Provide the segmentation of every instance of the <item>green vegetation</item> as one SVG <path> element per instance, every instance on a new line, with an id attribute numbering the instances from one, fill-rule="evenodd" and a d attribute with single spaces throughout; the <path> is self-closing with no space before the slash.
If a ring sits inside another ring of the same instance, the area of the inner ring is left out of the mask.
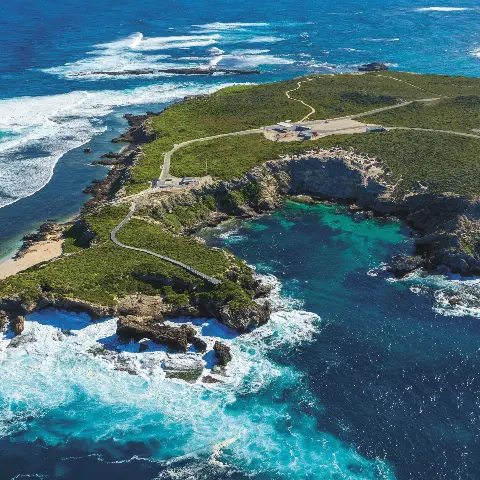
<path id="1" fill-rule="evenodd" d="M 480 139 L 470 138 L 432 132 L 402 131 L 392 131 L 387 133 L 363 135 L 333 136 L 322 139 L 319 143 L 326 147 L 334 146 L 351 147 L 360 152 L 379 157 L 399 181 L 396 192 L 400 194 L 416 186 L 420 182 L 425 185 L 429 185 L 432 191 L 441 192 L 448 192 L 475 197 L 480 195 Z"/>
<path id="2" fill-rule="evenodd" d="M 288 143 L 275 143 L 265 139 L 262 134 L 223 138 L 188 146 L 178 151 L 175 160 L 175 172 L 189 172 L 194 175 L 202 168 L 204 155 L 208 155 L 211 175 L 223 179 L 233 178 L 266 161 L 275 159 L 284 154 L 295 154 L 310 150 L 339 146 L 345 148 L 353 148 L 360 153 L 364 153 L 381 158 L 400 182 L 398 188 L 399 193 L 415 186 L 420 182 L 430 185 L 433 191 L 458 193 L 464 195 L 477 196 L 480 191 L 480 139 L 470 138 L 432 132 L 402 131 L 392 131 L 387 133 L 328 136 L 315 141 Z"/>
<path id="3" fill-rule="evenodd" d="M 402 82 L 407 82 L 415 86 L 418 91 L 417 98 L 435 97 L 444 96 L 452 97 L 457 96 L 480 95 L 480 79 L 476 78 L 459 76 L 440 75 L 430 74 L 419 74 L 403 72 L 396 72 L 390 71 L 381 73 L 382 78 L 398 85 Z M 375 73 L 370 73 L 368 77 L 379 75 Z M 390 79 L 384 78 L 389 76 Z M 392 80 L 393 77 L 397 80 Z M 430 95 L 425 95 L 426 92 Z M 409 86 L 404 83 L 403 85 Z"/>
<path id="4" fill-rule="evenodd" d="M 0 283 L 0 297 L 16 294 L 24 299 L 33 300 L 46 293 L 73 298 L 77 298 L 102 305 L 115 305 L 117 298 L 138 292 L 153 295 L 162 293 L 162 283 L 145 281 L 141 276 L 158 276 L 168 279 L 176 279 L 186 285 L 200 284 L 201 288 L 209 288 L 200 280 L 178 267 L 140 252 L 130 251 L 118 247 L 109 240 L 109 232 L 125 215 L 129 208 L 109 207 L 95 215 L 86 217 L 97 235 L 96 244 L 90 248 L 80 249 L 76 253 L 44 266 L 37 266 L 25 272 L 9 278 Z M 130 245 L 155 251 L 187 263 L 209 275 L 220 277 L 224 275 L 229 265 L 228 259 L 221 250 L 210 248 L 190 238 L 184 237 L 176 237 L 153 224 L 134 219 L 125 226 L 118 234 L 119 240 Z"/>
<path id="5" fill-rule="evenodd" d="M 213 289 L 182 269 L 143 253 L 119 248 L 110 241 L 110 232 L 127 214 L 129 206 L 119 207 L 106 206 L 96 213 L 84 215 L 85 226 L 71 228 L 66 235 L 65 252 L 69 254 L 52 263 L 37 266 L 0 283 L 0 297 L 16 295 L 20 298 L 33 300 L 46 294 L 76 298 L 104 305 L 115 305 L 119 297 L 135 293 L 164 294 L 168 303 L 185 306 L 192 296 L 202 296 L 213 301 L 229 299 L 240 309 L 252 296 L 248 270 L 241 261 L 221 250 L 210 248 L 188 237 L 175 235 L 207 218 L 218 208 L 233 214 L 243 204 L 258 197 L 258 187 L 252 185 L 235 192 L 208 196 L 192 205 L 173 207 L 169 212 L 157 211 L 153 205 L 149 211 L 142 211 L 143 219 L 133 218 L 118 234 L 119 240 L 126 244 L 154 251 L 186 263 L 208 275 L 224 279 L 222 285 Z M 340 146 L 381 158 L 393 174 L 398 193 L 405 192 L 419 183 L 428 184 L 434 191 L 476 196 L 480 194 L 480 140 L 430 132 L 392 131 L 388 133 L 330 136 L 312 142 L 274 143 L 257 134 L 229 137 L 193 144 L 179 150 L 172 158 L 171 174 L 178 176 L 202 176 L 207 162 L 209 175 L 226 180 L 241 176 L 255 166 L 285 154 L 295 154 L 310 150 Z M 479 124 L 480 79 L 386 72 L 384 76 L 375 74 L 334 76 L 328 75 L 312 76 L 291 97 L 303 100 L 317 109 L 316 118 L 327 118 L 358 113 L 408 100 L 447 96 L 433 103 L 418 103 L 365 118 L 369 121 L 391 125 L 470 131 Z M 150 127 L 157 133 L 158 139 L 143 147 L 143 156 L 132 169 L 127 188 L 130 194 L 145 189 L 152 179 L 159 176 L 164 154 L 177 143 L 192 139 L 254 128 L 288 119 L 297 120 L 308 114 L 308 108 L 287 98 L 284 91 L 295 89 L 298 79 L 266 85 L 230 87 L 209 96 L 177 104 L 150 120 Z M 236 284 L 227 279 L 232 266 L 240 279 Z M 173 280 L 184 287 L 172 289 L 164 285 Z"/>
<path id="6" fill-rule="evenodd" d="M 143 147 L 144 156 L 133 169 L 128 188 L 129 193 L 135 193 L 148 187 L 152 179 L 158 177 L 163 163 L 163 154 L 172 149 L 174 144 L 193 139 L 255 128 L 288 119 L 295 121 L 306 115 L 310 110 L 298 102 L 290 101 L 284 93 L 297 87 L 297 81 L 303 81 L 301 89 L 291 93 L 292 98 L 303 100 L 312 105 L 317 111 L 315 118 L 329 118 L 358 113 L 398 103 L 404 100 L 411 100 L 443 95 L 475 94 L 480 91 L 480 82 L 476 79 L 452 77 L 426 76 L 388 72 L 388 76 L 393 76 L 432 90 L 434 94 L 393 79 L 375 74 L 359 75 L 314 75 L 294 80 L 264 85 L 237 86 L 224 89 L 209 96 L 175 104 L 160 115 L 151 119 L 150 127 L 158 134 L 157 140 Z M 180 172 L 172 170 L 172 175 Z M 310 77 L 312 81 L 304 81 Z"/>
<path id="7" fill-rule="evenodd" d="M 438 100 L 434 102 L 417 102 L 403 108 L 387 111 L 372 115 L 362 117 L 362 121 L 369 123 L 375 123 L 390 126 L 401 126 L 454 131 L 480 134 L 480 96 L 470 95 Z"/>
<path id="8" fill-rule="evenodd" d="M 253 134 L 249 135 L 226 137 L 189 145 L 177 151 L 173 157 L 170 171 L 173 176 L 201 176 L 205 174 L 205 163 L 208 162 L 208 174 L 218 179 L 227 180 L 241 176 L 255 166 L 273 158 L 278 151 L 282 152 L 290 148 L 285 144 L 275 143 L 264 138 L 263 134 Z"/>

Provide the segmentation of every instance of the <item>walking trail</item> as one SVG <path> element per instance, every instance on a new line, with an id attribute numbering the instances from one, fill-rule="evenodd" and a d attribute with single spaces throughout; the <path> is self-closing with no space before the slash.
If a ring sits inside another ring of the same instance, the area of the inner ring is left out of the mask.
<path id="1" fill-rule="evenodd" d="M 180 267 L 192 274 L 215 285 L 221 284 L 220 280 L 210 277 L 195 269 L 183 263 L 165 256 L 147 250 L 129 246 L 119 242 L 115 234 L 129 221 L 133 214 L 136 206 L 133 201 L 130 211 L 122 222 L 111 231 L 111 240 L 119 247 L 131 250 L 138 251 L 151 255 Z M 159 181 L 160 186 L 164 186 L 169 174 L 171 159 L 172 155 L 178 150 L 183 147 L 194 143 L 212 140 L 220 138 L 258 133 L 262 133 L 267 127 L 234 132 L 189 140 L 175 145 L 170 151 L 164 154 L 164 160 L 161 175 Z M 428 102 L 439 100 L 439 97 L 404 102 L 398 104 L 347 116 L 330 119 L 331 120 L 353 119 L 368 115 L 402 107 L 407 106 L 415 102 Z M 316 112 L 315 108 L 301 100 L 293 98 L 289 94 L 300 89 L 302 84 L 313 80 L 309 77 L 307 80 L 297 82 L 297 88 L 285 92 L 285 95 L 291 100 L 301 103 L 310 109 L 310 113 L 296 123 L 307 125 L 317 123 L 319 121 L 306 121 Z M 386 127 L 390 130 L 404 130 L 423 131 L 449 134 L 473 138 L 480 138 L 480 135 L 470 134 L 461 132 L 409 127 Z M 413 87 L 428 92 L 422 88 L 395 78 L 383 75 L 377 75 L 401 82 L 405 83 Z M 136 197 L 142 193 L 123 198 L 122 202 L 128 199 Z M 159 190 L 153 188 L 148 191 L 158 191 Z"/>
<path id="2" fill-rule="evenodd" d="M 297 82 L 297 87 L 294 89 L 285 92 L 285 96 L 286 95 L 288 99 L 298 102 L 311 109 L 310 113 L 303 118 L 298 122 L 296 123 L 300 123 L 304 122 L 314 114 L 316 113 L 316 112 L 315 108 L 301 100 L 294 98 L 290 97 L 290 93 L 296 91 L 300 89 L 302 84 L 313 80 L 309 78 L 306 80 Z"/>
<path id="3" fill-rule="evenodd" d="M 110 235 L 111 239 L 117 246 L 130 250 L 142 252 L 158 258 L 182 268 L 191 274 L 204 280 L 214 285 L 220 285 L 221 280 L 209 276 L 181 262 L 166 256 L 147 250 L 126 245 L 119 241 L 116 237 L 117 232 L 129 221 L 135 212 L 136 204 L 132 203 L 130 210 L 126 217 L 122 221 L 121 223 L 112 230 Z"/>

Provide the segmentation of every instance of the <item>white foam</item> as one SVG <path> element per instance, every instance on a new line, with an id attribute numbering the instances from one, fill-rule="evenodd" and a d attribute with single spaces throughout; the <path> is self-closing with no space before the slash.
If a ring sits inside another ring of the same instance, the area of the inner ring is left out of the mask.
<path id="1" fill-rule="evenodd" d="M 186 48 L 194 46 L 207 46 L 213 43 L 221 36 L 217 34 L 209 35 L 182 35 L 162 37 L 145 37 L 140 32 L 129 36 L 125 39 L 121 39 L 117 41 L 95 45 L 96 48 L 102 50 L 123 50 L 127 48 L 138 51 L 164 50 L 178 48 Z"/>
<path id="2" fill-rule="evenodd" d="M 474 57 L 480 58 L 480 47 L 478 48 L 476 48 L 471 51 L 471 55 L 476 56 Z"/>
<path id="3" fill-rule="evenodd" d="M 247 49 L 243 50 L 235 50 L 228 54 L 222 55 L 221 59 L 216 65 L 232 68 L 251 68 L 263 65 L 286 65 L 295 63 L 295 61 L 287 57 L 272 55 L 268 55 L 268 50 L 252 49 Z"/>
<path id="4" fill-rule="evenodd" d="M 273 36 L 256 36 L 246 40 L 246 42 L 251 43 L 273 43 L 280 42 L 285 40 L 285 38 Z"/>
<path id="5" fill-rule="evenodd" d="M 191 83 L 162 84 L 121 91 L 108 90 L 87 92 L 79 91 L 58 95 L 35 97 L 22 97 L 5 100 L 0 100 L 0 130 L 12 134 L 0 139 L 0 208 L 33 194 L 46 185 L 52 177 L 54 168 L 57 162 L 65 153 L 86 143 L 95 135 L 105 130 L 106 126 L 103 119 L 117 107 L 168 102 L 196 93 L 208 93 L 232 84 L 208 86 Z M 28 154 L 33 149 L 39 150 L 36 155 Z"/>
<path id="6" fill-rule="evenodd" d="M 264 27 L 268 26 L 268 23 L 247 23 L 237 22 L 231 23 L 215 22 L 213 23 L 209 23 L 201 25 L 194 25 L 192 26 L 202 30 L 215 31 L 235 30 L 254 27 Z"/>
<path id="7" fill-rule="evenodd" d="M 415 11 L 420 12 L 452 12 L 463 11 L 472 10 L 471 8 L 461 7 L 447 7 L 437 6 L 434 6 L 430 7 L 425 7 L 416 9 Z"/>
<path id="8" fill-rule="evenodd" d="M 163 69 L 184 66 L 172 61 L 166 62 L 164 61 L 171 58 L 170 54 L 164 52 L 176 49 L 189 49 L 209 46 L 214 44 L 221 38 L 219 34 L 182 35 L 161 37 L 146 37 L 141 33 L 135 33 L 125 38 L 110 42 L 95 45 L 86 58 L 60 66 L 44 69 L 44 72 L 69 78 L 81 74 L 85 75 L 94 72 L 106 72 L 113 71 L 117 72 L 140 69 Z M 152 52 L 162 52 L 160 55 Z M 90 77 L 80 77 L 86 80 Z"/>
<path id="9" fill-rule="evenodd" d="M 383 43 L 384 42 L 395 42 L 400 41 L 400 38 L 394 37 L 396 38 L 365 38 L 361 39 L 364 41 L 373 42 Z"/>
<path id="10" fill-rule="evenodd" d="M 421 295 L 426 294 L 433 295 L 435 302 L 433 309 L 436 313 L 446 316 L 472 316 L 480 319 L 480 279 L 476 278 L 464 278 L 458 275 L 430 275 L 420 271 L 416 271 L 401 279 L 389 279 L 389 281 L 400 282 L 404 282 L 410 285 L 410 290 L 414 293 Z"/>
<path id="11" fill-rule="evenodd" d="M 167 380 L 161 367 L 165 351 L 130 352 L 126 349 L 120 353 L 101 349 L 102 345 L 117 346 L 115 318 L 91 324 L 82 316 L 48 311 L 28 317 L 23 335 L 26 341 L 15 348 L 7 348 L 10 340 L 0 340 L 0 436 L 23 432 L 26 438 L 56 445 L 74 436 L 78 441 L 97 442 L 114 439 L 120 445 L 133 441 L 150 443 L 153 437 L 162 447 L 151 460 L 171 467 L 171 475 L 179 473 L 176 462 L 198 458 L 211 459 L 214 466 L 227 465 L 253 472 L 268 472 L 276 476 L 292 478 L 325 478 L 335 471 L 339 477 L 359 480 L 378 478 L 378 469 L 385 473 L 381 478 L 395 478 L 386 465 L 380 461 L 367 460 L 329 434 L 320 431 L 313 416 L 298 413 L 298 403 L 302 403 L 312 410 L 316 409 L 315 400 L 305 387 L 292 401 L 288 396 L 280 402 L 284 389 L 295 393 L 302 381 L 301 375 L 292 367 L 278 364 L 271 360 L 268 352 L 292 348 L 311 340 L 322 324 L 318 316 L 301 310 L 301 302 L 280 296 L 280 283 L 273 277 L 263 277 L 275 287 L 271 297 L 275 310 L 270 323 L 245 336 L 230 336 L 219 330 L 221 341 L 231 346 L 234 359 L 223 376 L 217 375 L 224 383 L 204 385 Z M 203 331 L 205 321 L 195 320 L 192 325 Z M 197 470 L 190 470 L 178 478 L 191 478 Z M 353 474 L 349 468 L 354 463 L 362 474 Z M 75 329 L 69 336 L 58 327 Z M 69 422 L 62 422 L 62 412 L 68 412 Z M 210 346 L 215 337 L 206 337 Z M 48 422 L 37 421 L 49 415 Z M 175 452 L 176 458 L 169 458 L 169 452 Z"/>

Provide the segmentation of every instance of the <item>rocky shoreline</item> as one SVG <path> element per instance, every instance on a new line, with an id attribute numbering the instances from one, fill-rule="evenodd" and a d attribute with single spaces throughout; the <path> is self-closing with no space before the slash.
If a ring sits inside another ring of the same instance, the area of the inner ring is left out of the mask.
<path id="1" fill-rule="evenodd" d="M 176 207 L 193 207 L 208 196 L 230 200 L 221 202 L 225 208 L 197 217 L 195 222 L 183 227 L 182 235 L 189 235 L 207 226 L 214 226 L 231 217 L 250 217 L 277 209 L 289 196 L 303 195 L 316 201 L 332 201 L 350 205 L 351 212 L 369 212 L 370 216 L 396 217 L 404 221 L 417 232 L 414 255 L 394 257 L 386 269 L 399 278 L 419 268 L 436 273 L 459 273 L 465 276 L 480 274 L 480 264 L 476 236 L 480 229 L 480 203 L 458 195 L 434 193 L 422 186 L 406 195 L 398 196 L 390 173 L 380 159 L 337 148 L 313 151 L 264 163 L 238 179 L 227 182 L 216 182 L 197 189 L 175 194 L 145 196 L 138 200 L 137 211 L 160 221 Z M 17 335 L 23 331 L 24 317 L 33 311 L 49 307 L 86 312 L 94 319 L 109 316 L 118 316 L 117 335 L 126 341 L 147 339 L 167 346 L 178 352 L 186 352 L 190 344 L 198 354 L 205 350 L 205 342 L 187 325 L 171 326 L 165 320 L 181 316 L 198 317 L 212 316 L 241 334 L 267 322 L 271 313 L 268 301 L 257 302 L 256 307 L 236 308 L 208 297 L 195 303 L 168 304 L 161 298 L 133 295 L 120 300 L 116 308 L 94 305 L 80 299 L 58 298 L 46 294 L 43 299 L 25 305 L 10 299 L 0 299 L 0 321 L 3 326 L 10 320 L 11 329 Z M 141 116 L 126 116 L 130 126 L 127 132 L 114 141 L 128 142 L 129 146 L 119 153 L 109 152 L 98 162 L 112 167 L 104 179 L 93 181 L 85 192 L 94 196 L 84 204 L 83 214 L 92 212 L 116 197 L 129 173 L 129 169 L 140 153 L 139 145 L 154 140 L 154 135 L 148 128 L 146 122 L 150 116 L 159 114 L 150 112 Z M 220 343 L 214 348 L 219 366 L 225 366 L 232 357 L 227 346 Z M 25 237 L 29 243 L 60 228 L 46 223 L 39 233 Z M 255 292 L 255 298 L 265 297 L 270 290 L 257 281 L 246 287 Z M 88 242 L 89 232 L 80 215 L 76 223 Z M 233 193 L 249 191 L 242 202 L 232 202 Z M 233 282 L 237 280 L 235 272 L 231 272 Z M 191 380 L 190 372 L 185 377 L 178 377 Z"/>
<path id="2" fill-rule="evenodd" d="M 122 70 L 116 71 L 95 71 L 80 73 L 70 74 L 69 77 L 82 77 L 95 75 L 102 76 L 110 76 L 114 77 L 119 76 L 139 76 L 165 74 L 177 75 L 198 76 L 203 75 L 210 76 L 215 74 L 232 75 L 246 75 L 259 74 L 262 72 L 257 69 L 230 69 L 205 67 L 207 68 L 195 67 L 192 68 L 186 67 L 184 68 L 147 69 Z"/>

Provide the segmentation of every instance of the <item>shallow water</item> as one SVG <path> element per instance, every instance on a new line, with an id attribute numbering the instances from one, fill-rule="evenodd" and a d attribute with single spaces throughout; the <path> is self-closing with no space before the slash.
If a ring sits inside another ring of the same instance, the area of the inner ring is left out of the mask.
<path id="1" fill-rule="evenodd" d="M 19 474 L 37 474 L 46 478 L 90 478 L 193 478 L 325 479 L 406 478 L 478 478 L 479 468 L 475 454 L 478 382 L 478 321 L 468 317 L 448 317 L 434 313 L 434 296 L 414 294 L 405 283 L 393 283 L 367 273 L 394 253 L 411 249 L 411 239 L 399 223 L 355 219 L 341 207 L 309 206 L 290 203 L 282 210 L 269 216 L 208 231 L 205 236 L 212 245 L 226 245 L 257 268 L 257 272 L 274 285 L 272 322 L 248 336 L 240 337 L 213 321 L 194 322 L 211 345 L 216 337 L 231 345 L 235 359 L 223 384 L 193 385 L 165 380 L 160 364 L 166 353 L 161 349 L 142 354 L 127 346 L 119 346 L 115 336 L 115 319 L 93 324 L 84 316 L 48 311 L 30 316 L 27 326 L 28 342 L 16 348 L 7 348 L 8 338 L 1 345 L 0 426 L 3 466 L 0 478 L 11 478 Z M 98 354 L 98 345 L 107 346 L 107 354 Z"/>

